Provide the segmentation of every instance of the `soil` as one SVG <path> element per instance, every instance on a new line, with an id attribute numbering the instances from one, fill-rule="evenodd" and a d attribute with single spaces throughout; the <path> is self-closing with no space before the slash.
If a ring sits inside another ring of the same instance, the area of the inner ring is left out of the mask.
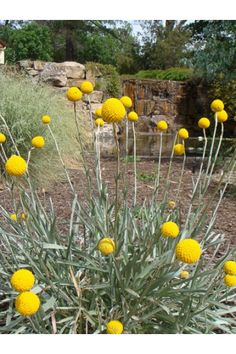
<path id="1" fill-rule="evenodd" d="M 236 238 L 234 216 L 236 213 L 236 194 L 234 186 L 229 186 L 224 196 L 221 204 L 218 210 L 216 222 L 214 226 L 214 231 L 218 233 L 224 233 L 226 237 L 227 243 L 236 244 Z M 61 225 L 68 221 L 70 216 L 72 199 L 73 197 L 69 185 L 67 181 L 57 183 L 49 190 L 40 191 L 41 198 L 47 200 L 51 197 L 54 205 L 55 211 Z M 152 197 L 154 189 L 154 174 L 157 169 L 157 160 L 144 160 L 137 162 L 137 204 L 139 205 L 143 203 L 146 198 L 147 202 Z M 178 207 L 180 208 L 183 220 L 188 206 L 192 188 L 192 180 L 196 180 L 198 175 L 198 171 L 195 167 L 192 161 L 187 161 L 183 176 L 182 185 L 180 190 Z M 103 179 L 107 184 L 109 192 L 114 196 L 115 185 L 114 178 L 116 174 L 116 160 L 111 159 L 102 159 L 101 163 L 102 175 Z M 170 178 L 170 185 L 168 199 L 176 201 L 178 182 L 180 177 L 182 164 L 180 159 L 173 162 Z M 85 180 L 85 176 L 82 169 L 70 169 L 69 172 L 73 184 L 78 192 L 80 198 L 85 199 L 84 190 Z M 8 191 L 2 186 L 0 189 L 1 204 L 6 208 L 9 213 L 13 212 L 10 201 L 10 197 Z M 133 162 L 128 162 L 128 172 L 127 177 L 129 181 L 129 198 L 131 204 L 133 197 L 134 176 L 133 171 Z M 163 161 L 161 165 L 161 173 L 159 201 L 163 194 L 163 185 L 165 184 L 169 163 L 168 161 Z M 206 197 L 211 199 L 216 186 L 216 183 L 212 182 Z M 219 198 L 219 193 L 217 193 L 208 211 L 211 214 Z M 121 161 L 121 173 L 124 169 L 125 163 Z M 120 184 L 122 188 L 125 181 L 121 180 Z M 91 169 L 95 170 L 92 164 Z"/>

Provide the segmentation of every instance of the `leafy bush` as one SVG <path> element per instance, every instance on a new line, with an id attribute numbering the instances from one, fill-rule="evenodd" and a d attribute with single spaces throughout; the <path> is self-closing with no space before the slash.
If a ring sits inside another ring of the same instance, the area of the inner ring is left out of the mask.
<path id="1" fill-rule="evenodd" d="M 86 69 L 96 73 L 96 72 L 100 72 L 100 77 L 98 77 L 96 81 L 96 85 L 95 89 L 104 91 L 105 96 L 120 97 L 122 88 L 121 86 L 121 82 L 120 77 L 116 69 L 111 65 L 107 65 L 96 63 L 88 62 L 86 65 Z"/>
<path id="2" fill-rule="evenodd" d="M 142 70 L 135 74 L 135 77 L 141 79 L 150 79 L 167 80 L 180 81 L 184 81 L 190 79 L 192 76 L 192 70 L 187 68 L 169 68 L 171 69 L 161 70 Z"/>
<path id="3" fill-rule="evenodd" d="M 40 117 L 45 114 L 49 114 L 52 118 L 52 126 L 59 143 L 68 159 L 72 155 L 72 151 L 78 151 L 77 143 L 75 137 L 74 131 L 73 110 L 67 106 L 67 102 L 63 96 L 47 86 L 35 85 L 26 78 L 19 76 L 6 75 L 0 72 L 0 113 L 5 119 L 17 144 L 18 149 L 25 158 L 31 145 L 31 140 L 34 135 L 44 135 L 46 139 L 45 154 L 41 154 L 37 151 L 32 151 L 32 159 L 31 172 L 39 183 L 43 172 L 43 179 L 42 183 L 55 179 L 59 172 L 57 158 L 55 155 L 55 146 L 52 139 L 41 122 Z M 15 152 L 14 148 L 8 136 L 5 146 L 6 152 L 8 156 Z M 0 130 L 8 135 L 5 126 L 0 120 Z"/>

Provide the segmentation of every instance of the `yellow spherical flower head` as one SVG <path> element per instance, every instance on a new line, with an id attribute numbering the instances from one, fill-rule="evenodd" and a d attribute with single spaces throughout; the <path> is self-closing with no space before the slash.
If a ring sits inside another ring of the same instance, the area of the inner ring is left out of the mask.
<path id="1" fill-rule="evenodd" d="M 180 278 L 183 279 L 188 279 L 189 277 L 189 272 L 187 271 L 181 271 L 180 274 Z"/>
<path id="2" fill-rule="evenodd" d="M 100 240 L 98 244 L 98 250 L 105 256 L 107 256 L 111 254 L 115 251 L 115 245 L 114 241 L 110 238 L 104 238 Z"/>
<path id="3" fill-rule="evenodd" d="M 119 99 L 114 98 L 110 98 L 105 101 L 102 107 L 102 114 L 103 120 L 107 122 L 108 123 L 117 123 L 121 122 L 124 118 L 126 114 L 126 111 L 124 106 L 120 101 Z"/>
<path id="4" fill-rule="evenodd" d="M 16 155 L 13 155 L 6 161 L 5 166 L 6 172 L 11 176 L 20 176 L 24 175 L 27 169 L 27 164 L 25 160 L 21 157 Z"/>
<path id="5" fill-rule="evenodd" d="M 166 121 L 162 120 L 158 122 L 157 123 L 157 129 L 163 132 L 167 130 L 168 129 L 168 125 Z"/>
<path id="6" fill-rule="evenodd" d="M 180 130 L 179 128 L 178 135 L 181 139 L 185 139 L 184 140 L 189 138 L 189 133 L 187 129 L 183 128 L 181 128 Z"/>
<path id="7" fill-rule="evenodd" d="M 22 220 L 26 220 L 27 218 L 27 214 L 23 213 L 21 213 L 21 218 Z"/>
<path id="8" fill-rule="evenodd" d="M 183 144 L 176 144 L 174 147 L 174 151 L 175 155 L 179 155 L 179 156 L 184 154 L 185 152 L 185 148 Z"/>
<path id="9" fill-rule="evenodd" d="M 224 108 L 224 104 L 221 100 L 217 99 L 215 100 L 211 103 L 211 110 L 214 112 L 218 112 L 223 110 Z"/>
<path id="10" fill-rule="evenodd" d="M 87 81 L 84 81 L 80 86 L 80 91 L 81 89 L 82 93 L 86 94 L 90 94 L 93 90 L 94 88 L 91 82 Z"/>
<path id="11" fill-rule="evenodd" d="M 98 107 L 100 108 L 97 108 L 95 112 L 95 116 L 99 118 L 102 118 L 102 107 Z"/>
<path id="12" fill-rule="evenodd" d="M 235 275 L 236 275 L 236 262 L 234 261 L 226 261 L 224 264 L 224 270 L 226 274 Z"/>
<path id="13" fill-rule="evenodd" d="M 106 327 L 108 335 L 109 334 L 122 334 L 124 329 L 123 324 L 118 320 L 113 320 L 109 322 L 108 322 Z"/>
<path id="14" fill-rule="evenodd" d="M 17 216 L 14 212 L 13 214 L 10 214 L 10 219 L 13 221 L 17 221 Z"/>
<path id="15" fill-rule="evenodd" d="M 234 275 L 226 274 L 224 278 L 224 282 L 228 287 L 232 287 L 236 286 L 236 276 Z"/>
<path id="16" fill-rule="evenodd" d="M 221 110 L 223 111 L 217 112 L 217 118 L 218 122 L 222 123 L 228 120 L 228 115 L 226 111 L 225 110 Z"/>
<path id="17" fill-rule="evenodd" d="M 41 136 L 37 136 L 33 138 L 31 142 L 33 147 L 38 148 L 43 148 L 45 145 L 45 141 L 43 137 Z"/>
<path id="18" fill-rule="evenodd" d="M 68 99 L 69 100 L 73 102 L 79 101 L 82 97 L 82 92 L 76 87 L 70 87 L 67 91 L 66 95 Z"/>
<path id="19" fill-rule="evenodd" d="M 168 204 L 168 208 L 170 209 L 174 209 L 176 207 L 176 203 L 173 201 L 169 201 Z"/>
<path id="20" fill-rule="evenodd" d="M 13 274 L 11 277 L 10 282 L 12 286 L 16 291 L 21 292 L 27 291 L 31 289 L 33 287 L 35 280 L 35 278 L 32 272 L 26 269 L 20 269 L 13 273 Z"/>
<path id="21" fill-rule="evenodd" d="M 105 123 L 103 119 L 101 118 L 97 118 L 95 121 L 96 126 L 101 126 L 102 127 Z"/>
<path id="22" fill-rule="evenodd" d="M 0 133 L 0 144 L 4 143 L 6 140 L 6 136 L 2 133 Z"/>
<path id="23" fill-rule="evenodd" d="M 44 115 L 41 117 L 41 121 L 44 123 L 42 124 L 49 124 L 51 121 L 51 117 L 48 115 Z"/>
<path id="24" fill-rule="evenodd" d="M 176 238 L 179 234 L 179 229 L 178 225 L 174 222 L 170 221 L 166 222 L 161 226 L 161 232 L 164 237 Z"/>
<path id="25" fill-rule="evenodd" d="M 132 106 L 132 102 L 131 98 L 127 96 L 122 96 L 124 97 L 121 97 L 120 101 L 121 101 L 125 108 L 131 108 Z"/>
<path id="26" fill-rule="evenodd" d="M 180 241 L 179 241 L 176 247 L 176 252 L 175 250 L 176 257 L 179 261 L 190 264 L 195 263 L 199 260 L 200 257 L 202 252 L 200 244 L 196 240 L 190 239 L 184 239 Z"/>
<path id="27" fill-rule="evenodd" d="M 129 112 L 128 116 L 128 120 L 134 122 L 138 120 L 138 116 L 136 112 L 132 111 L 130 112 Z"/>
<path id="28" fill-rule="evenodd" d="M 198 124 L 199 128 L 204 129 L 206 129 L 210 127 L 210 120 L 208 118 L 204 117 L 203 117 L 199 119 Z"/>
<path id="29" fill-rule="evenodd" d="M 15 307 L 17 312 L 18 312 L 23 316 L 31 316 L 35 314 L 39 309 L 40 305 L 40 301 L 39 297 L 35 294 L 27 291 L 28 292 L 23 292 L 17 296 L 15 303 Z"/>

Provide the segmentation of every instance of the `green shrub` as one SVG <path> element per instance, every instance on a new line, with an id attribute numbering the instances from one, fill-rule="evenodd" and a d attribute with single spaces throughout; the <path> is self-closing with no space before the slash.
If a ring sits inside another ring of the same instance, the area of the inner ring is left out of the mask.
<path id="1" fill-rule="evenodd" d="M 69 108 L 65 99 L 61 93 L 59 94 L 50 87 L 34 84 L 28 79 L 20 76 L 6 75 L 0 72 L 0 113 L 5 119 L 16 142 L 18 148 L 23 157 L 27 158 L 27 153 L 31 145 L 31 138 L 36 135 L 41 135 L 45 136 L 46 144 L 44 148 L 44 153 L 34 150 L 31 155 L 32 163 L 32 173 L 39 183 L 42 170 L 43 172 L 44 186 L 46 181 L 50 181 L 54 176 L 58 176 L 58 163 L 54 143 L 46 128 L 41 121 L 41 116 L 48 113 L 52 118 L 52 122 L 51 126 L 66 157 L 71 156 L 71 151 L 78 151 L 77 144 L 74 132 L 75 131 L 72 108 Z M 0 130 L 7 135 L 7 141 L 4 145 L 7 155 L 8 156 L 16 152 L 15 151 L 2 121 L 0 121 Z"/>
<path id="2" fill-rule="evenodd" d="M 91 71 L 95 73 L 100 71 L 101 77 L 97 77 L 95 89 L 104 91 L 105 96 L 120 97 L 122 89 L 120 77 L 117 71 L 113 66 L 108 64 L 108 65 L 101 64 L 97 63 L 89 62 L 86 65 L 86 69 Z"/>
<path id="3" fill-rule="evenodd" d="M 192 76 L 192 70 L 188 68 L 169 68 L 171 69 L 161 70 L 142 70 L 135 74 L 135 77 L 141 79 L 152 79 L 167 80 L 180 81 L 184 81 L 190 79 Z"/>

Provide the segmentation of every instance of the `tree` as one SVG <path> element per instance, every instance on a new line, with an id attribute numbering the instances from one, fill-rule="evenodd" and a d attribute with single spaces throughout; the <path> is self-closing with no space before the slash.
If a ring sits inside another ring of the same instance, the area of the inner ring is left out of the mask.
<path id="1" fill-rule="evenodd" d="M 143 67 L 147 69 L 165 69 L 181 65 L 182 60 L 185 58 L 188 52 L 187 49 L 187 44 L 190 38 L 191 34 L 190 30 L 189 30 L 185 20 L 179 21 L 172 20 L 168 20 L 164 22 L 159 20 L 152 20 L 150 21 L 141 21 L 141 26 L 144 32 L 141 34 L 143 43 L 142 52 L 142 57 Z"/>
<path id="2" fill-rule="evenodd" d="M 192 31 L 192 39 L 191 44 L 193 53 L 193 57 L 191 61 L 191 64 L 199 75 L 204 77 L 209 80 L 213 80 L 220 77 L 222 79 L 236 79 L 236 21 L 227 21 L 223 20 L 221 21 L 196 21 L 189 25 L 189 27 Z"/>
<path id="3" fill-rule="evenodd" d="M 34 22 L 30 23 L 26 22 L 21 27 L 21 23 L 6 23 L 0 27 L 0 35 L 7 42 L 6 57 L 6 61 L 13 62 L 24 59 L 29 59 L 36 60 L 34 59 L 49 60 L 52 58 L 52 44 L 50 34 L 47 28 L 43 28 L 35 23 Z"/>

